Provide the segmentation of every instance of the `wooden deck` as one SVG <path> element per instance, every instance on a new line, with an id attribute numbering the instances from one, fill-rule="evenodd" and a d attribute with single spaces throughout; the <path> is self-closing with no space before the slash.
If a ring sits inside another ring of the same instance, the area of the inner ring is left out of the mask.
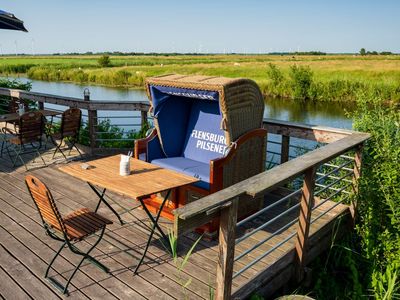
<path id="1" fill-rule="evenodd" d="M 111 269 L 111 274 L 106 274 L 87 262 L 74 278 L 69 288 L 71 299 L 209 299 L 210 291 L 215 285 L 218 242 L 202 240 L 190 258 L 182 273 L 182 279 L 179 279 L 174 263 L 159 241 L 153 242 L 138 275 L 134 276 L 132 270 L 136 266 L 145 245 L 148 229 L 148 223 L 144 212 L 138 206 L 138 202 L 114 195 L 113 199 L 117 201 L 113 206 L 117 211 L 122 212 L 127 209 L 133 209 L 130 214 L 124 214 L 123 219 L 128 223 L 122 226 L 105 206 L 101 206 L 100 212 L 115 222 L 109 226 L 104 238 L 92 254 Z M 3 157 L 0 162 L 0 296 L 6 299 L 51 299 L 66 298 L 55 290 L 43 276 L 47 263 L 59 247 L 59 243 L 46 236 L 41 224 L 38 214 L 24 184 L 24 176 L 28 173 L 34 174 L 45 182 L 51 190 L 62 214 L 83 206 L 93 208 L 97 203 L 97 198 L 87 184 L 57 170 L 57 162 L 48 167 L 34 169 L 27 172 L 22 168 L 13 169 L 7 158 Z M 262 291 L 270 294 L 283 284 L 293 273 L 293 268 L 295 236 L 262 259 L 255 265 L 233 280 L 233 292 L 260 272 L 269 272 L 269 284 L 265 285 Z M 308 260 L 315 258 L 331 241 L 333 226 L 341 215 L 345 217 L 340 224 L 344 225 L 350 219 L 348 206 L 338 205 L 311 226 L 310 248 Z M 295 224 L 242 258 L 234 264 L 234 273 L 297 230 Z M 298 215 L 298 210 L 261 230 L 236 246 L 236 255 L 260 241 Z M 57 271 L 51 274 L 61 280 L 69 275 L 78 259 L 65 249 L 54 266 Z M 297 199 L 290 199 L 285 203 L 277 206 L 239 232 L 239 236 L 251 231 L 251 226 L 257 226 L 272 218 L 298 201 Z M 180 252 L 183 256 L 199 236 L 194 232 L 179 238 Z M 328 202 L 312 212 L 317 215 L 334 203 Z M 193 279 L 185 292 L 179 282 L 186 282 L 188 278 Z M 276 198 L 269 193 L 264 201 L 269 204 Z M 172 225 L 163 220 L 164 227 Z"/>

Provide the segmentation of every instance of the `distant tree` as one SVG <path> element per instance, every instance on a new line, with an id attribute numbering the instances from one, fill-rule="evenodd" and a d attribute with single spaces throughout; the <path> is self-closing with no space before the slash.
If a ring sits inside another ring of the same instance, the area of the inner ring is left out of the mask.
<path id="1" fill-rule="evenodd" d="M 361 48 L 360 51 L 360 55 L 362 56 L 366 55 L 366 51 L 365 48 Z"/>
<path id="2" fill-rule="evenodd" d="M 109 67 L 111 63 L 110 59 L 108 55 L 102 55 L 98 60 L 98 64 L 102 67 Z"/>

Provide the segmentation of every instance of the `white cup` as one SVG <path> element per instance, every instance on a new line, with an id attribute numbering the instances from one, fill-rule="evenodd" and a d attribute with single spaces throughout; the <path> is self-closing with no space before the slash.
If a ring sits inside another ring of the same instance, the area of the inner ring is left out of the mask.
<path id="1" fill-rule="evenodd" d="M 126 176 L 130 175 L 130 156 L 125 155 L 121 155 L 120 168 L 120 175 L 122 176 Z"/>
<path id="2" fill-rule="evenodd" d="M 21 117 L 25 112 L 25 108 L 23 104 L 19 104 L 18 106 L 18 108 L 19 106 L 18 113 Z"/>

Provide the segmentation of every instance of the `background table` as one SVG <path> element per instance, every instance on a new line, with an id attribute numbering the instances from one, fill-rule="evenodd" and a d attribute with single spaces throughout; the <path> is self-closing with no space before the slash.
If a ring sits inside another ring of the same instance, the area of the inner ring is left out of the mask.
<path id="1" fill-rule="evenodd" d="M 8 113 L 10 114 L 6 114 L 0 115 L 0 122 L 15 122 L 19 120 L 20 116 L 18 113 Z M 39 110 L 43 115 L 45 117 L 53 117 L 62 114 L 62 112 L 51 110 Z"/>

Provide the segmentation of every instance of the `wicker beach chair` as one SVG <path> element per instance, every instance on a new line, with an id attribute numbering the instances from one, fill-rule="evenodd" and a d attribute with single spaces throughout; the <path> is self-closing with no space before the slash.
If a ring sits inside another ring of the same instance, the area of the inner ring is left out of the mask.
<path id="1" fill-rule="evenodd" d="M 155 129 L 147 138 L 135 142 L 135 156 L 162 167 L 172 169 L 199 178 L 199 182 L 193 185 L 176 190 L 171 196 L 170 205 L 166 207 L 163 216 L 173 220 L 173 215 L 171 210 L 210 194 L 264 171 L 265 165 L 266 141 L 266 130 L 262 128 L 264 105 L 261 93 L 257 85 L 252 80 L 199 76 L 167 75 L 148 79 L 146 83 L 147 92 L 152 106 L 151 110 L 154 117 Z M 239 217 L 241 218 L 257 210 L 261 207 L 263 199 L 254 199 L 246 198 L 239 208 Z M 155 195 L 146 201 L 149 208 L 156 212 L 160 196 Z M 210 232 L 215 231 L 218 220 L 210 225 L 204 230 Z"/>
<path id="2" fill-rule="evenodd" d="M 50 191 L 45 184 L 32 175 L 27 175 L 25 179 L 27 187 L 39 213 L 43 226 L 47 235 L 56 240 L 63 243 L 50 262 L 45 272 L 45 278 L 49 280 L 56 288 L 64 294 L 68 294 L 68 286 L 85 259 L 107 273 L 109 273 L 109 269 L 90 255 L 90 253 L 102 239 L 106 226 L 113 223 L 111 221 L 94 212 L 86 208 L 82 208 L 71 213 L 64 217 L 62 217 L 58 209 Z M 48 276 L 52 265 L 62 250 L 67 247 L 73 253 L 81 257 L 80 261 L 76 266 L 64 286 L 57 280 Z M 90 248 L 86 252 L 79 249 L 75 244 L 97 233 L 100 232 L 98 238 Z"/>

